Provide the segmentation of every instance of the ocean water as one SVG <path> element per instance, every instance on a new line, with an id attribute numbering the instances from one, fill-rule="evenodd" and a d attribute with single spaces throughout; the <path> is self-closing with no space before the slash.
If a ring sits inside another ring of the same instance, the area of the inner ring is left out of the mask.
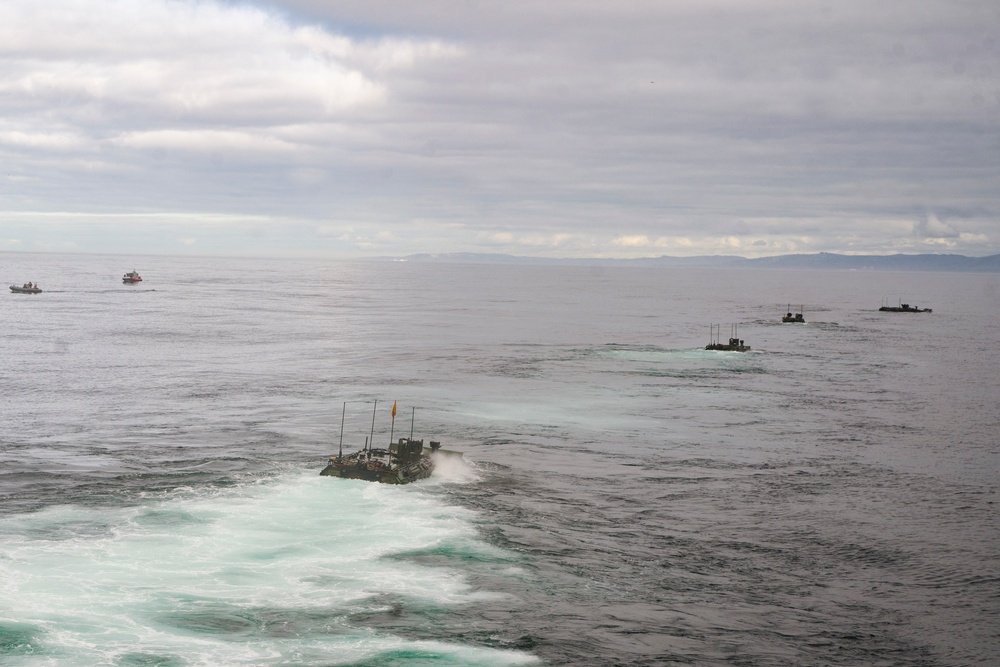
<path id="1" fill-rule="evenodd" d="M 395 665 L 992 665 L 1000 649 L 1000 524 L 997 505 L 1000 415 L 1000 274 L 744 271 L 6 254 L 0 264 L 9 284 L 38 281 L 44 294 L 3 296 L 0 422 L 0 663 L 6 666 Z M 342 414 L 345 451 L 412 433 L 466 453 L 463 461 L 411 486 L 393 487 L 317 476 L 340 443 Z M 751 353 L 706 352 L 712 323 L 727 337 L 734 323 Z M 883 298 L 935 309 L 927 314 L 878 313 Z M 803 307 L 807 325 L 779 323 L 788 306 Z M 123 286 L 119 276 L 135 267 L 146 280 Z"/>

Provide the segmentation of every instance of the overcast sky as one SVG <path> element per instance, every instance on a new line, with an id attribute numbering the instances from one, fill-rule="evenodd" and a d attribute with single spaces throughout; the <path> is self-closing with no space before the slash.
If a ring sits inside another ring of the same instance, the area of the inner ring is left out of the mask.
<path id="1" fill-rule="evenodd" d="M 731 254 L 753 257 L 797 252 L 886 253 L 946 252 L 978 256 L 1000 253 L 1000 3 L 995 0 L 636 0 L 259 0 L 255 2 L 167 0 L 2 0 L 0 12 L 0 250 L 218 255 L 395 256 L 421 252 L 482 252 L 551 257 L 632 257 Z"/>

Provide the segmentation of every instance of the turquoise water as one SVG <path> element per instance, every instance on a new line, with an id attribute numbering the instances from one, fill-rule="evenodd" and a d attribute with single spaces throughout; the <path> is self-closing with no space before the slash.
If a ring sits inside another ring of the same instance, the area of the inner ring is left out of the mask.
<path id="1" fill-rule="evenodd" d="M 406 664 L 464 665 L 469 664 L 514 665 L 535 662 L 529 654 L 473 647 L 446 641 L 408 639 L 358 625 L 357 616 L 408 613 L 433 626 L 435 616 L 505 595 L 502 591 L 474 590 L 460 568 L 414 562 L 416 555 L 429 552 L 458 563 L 473 557 L 503 570 L 500 576 L 524 577 L 515 559 L 479 539 L 474 512 L 443 502 L 429 483 L 418 490 L 321 478 L 311 472 L 290 472 L 273 479 L 220 490 L 179 489 L 137 501 L 129 507 L 93 509 L 72 505 L 55 505 L 31 514 L 0 519 L 3 651 L 7 659 L 23 665 L 356 664 L 366 660 L 388 665 L 405 657 Z M 392 601 L 378 597 L 390 589 Z"/>

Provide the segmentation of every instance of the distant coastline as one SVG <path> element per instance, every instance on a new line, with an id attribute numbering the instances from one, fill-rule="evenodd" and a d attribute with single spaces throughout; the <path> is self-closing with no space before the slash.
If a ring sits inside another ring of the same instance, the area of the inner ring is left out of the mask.
<path id="1" fill-rule="evenodd" d="M 1000 254 L 981 257 L 946 254 L 847 255 L 821 252 L 813 254 L 793 254 L 749 259 L 732 255 L 718 256 L 674 257 L 668 256 L 628 259 L 584 258 L 544 258 L 499 254 L 477 253 L 426 253 L 397 257 L 382 257 L 387 260 L 415 262 L 600 266 L 694 267 L 703 268 L 821 269 L 901 271 L 976 272 L 1000 272 Z"/>

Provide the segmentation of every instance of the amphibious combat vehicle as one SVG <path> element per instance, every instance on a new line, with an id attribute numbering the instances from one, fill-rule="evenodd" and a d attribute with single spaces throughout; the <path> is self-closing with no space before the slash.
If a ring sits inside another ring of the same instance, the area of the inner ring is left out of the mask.
<path id="1" fill-rule="evenodd" d="M 737 325 L 731 325 L 731 335 L 727 343 L 723 343 L 721 339 L 721 325 L 711 325 L 710 342 L 705 348 L 705 350 L 714 351 L 724 351 L 747 352 L 751 350 L 750 346 L 745 344 L 743 340 L 738 337 L 738 330 Z"/>
<path id="2" fill-rule="evenodd" d="M 462 458 L 463 452 L 441 449 L 439 441 L 431 441 L 425 449 L 423 438 L 418 440 L 412 437 L 412 417 L 411 421 L 411 438 L 400 438 L 395 442 L 391 442 L 388 448 L 374 448 L 367 437 L 365 445 L 360 451 L 343 454 L 343 416 L 339 454 L 329 457 L 328 464 L 321 470 L 320 475 L 392 484 L 405 484 L 431 476 L 437 463 L 444 458 Z M 372 439 L 374 436 L 374 424 L 377 400 L 373 409 Z M 392 408 L 393 428 L 396 412 L 395 401 Z"/>
<path id="3" fill-rule="evenodd" d="M 800 306 L 798 313 L 793 313 L 789 304 L 788 310 L 782 318 L 782 323 L 805 323 L 802 306 Z"/>
<path id="4" fill-rule="evenodd" d="M 933 310 L 929 308 L 922 309 L 915 306 L 911 306 L 908 304 L 901 304 L 897 307 L 885 306 L 880 307 L 879 312 L 898 312 L 921 313 L 929 313 Z"/>

